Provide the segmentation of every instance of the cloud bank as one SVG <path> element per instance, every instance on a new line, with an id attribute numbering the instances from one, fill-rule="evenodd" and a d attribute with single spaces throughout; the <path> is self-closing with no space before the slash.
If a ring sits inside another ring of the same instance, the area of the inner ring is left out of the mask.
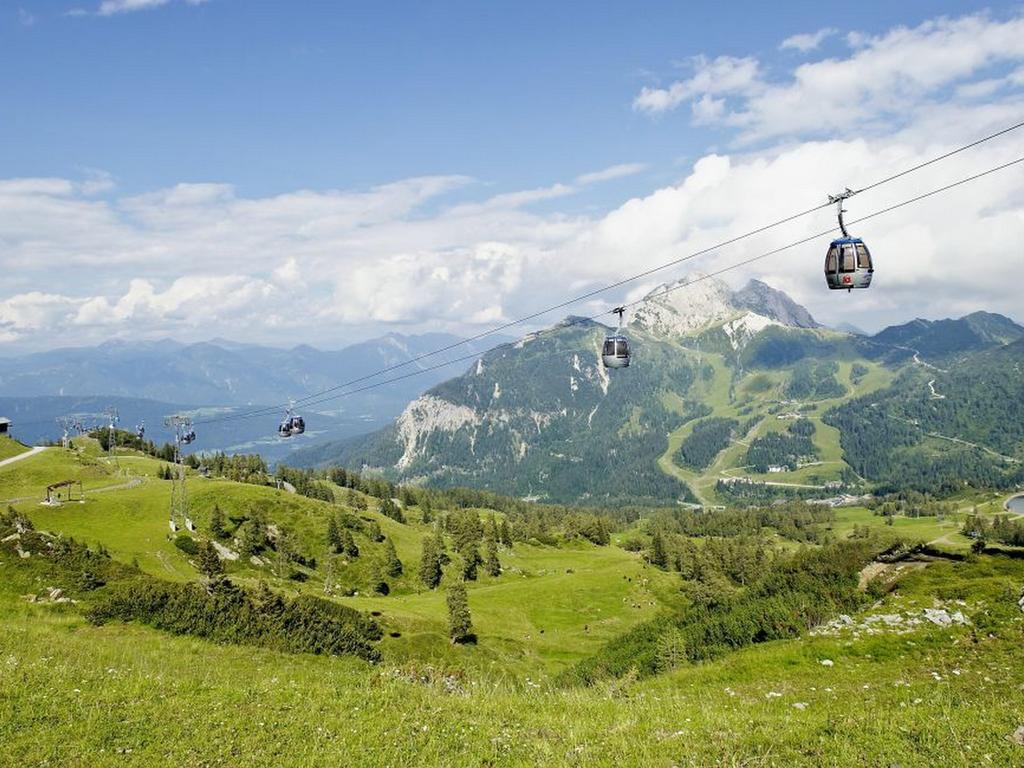
<path id="1" fill-rule="evenodd" d="M 969 16 L 852 40 L 846 56 L 799 64 L 784 77 L 769 78 L 767 65 L 753 58 L 701 57 L 692 61 L 693 76 L 663 89 L 646 89 L 637 96 L 636 109 L 665 113 L 689 103 L 692 120 L 726 128 L 738 142 L 732 150 L 707 153 L 672 183 L 599 212 L 571 213 L 558 209 L 587 187 L 645 171 L 640 163 L 617 164 L 534 189 L 489 194 L 481 181 L 456 174 L 409 178 L 367 189 L 297 190 L 268 197 L 246 197 L 228 183 L 185 183 L 136 195 L 119 195 L 112 178 L 96 171 L 81 179 L 27 178 L 0 180 L 0 268 L 7 277 L 0 294 L 0 348 L 90 343 L 115 336 L 201 338 L 224 336 L 254 341 L 334 345 L 390 329 L 473 332 L 701 249 L 817 203 L 846 186 L 859 187 L 1017 121 L 1024 112 L 1024 20 Z M 826 238 L 729 274 L 735 284 L 757 277 L 785 290 L 826 322 L 846 321 L 870 329 L 916 316 L 943 317 L 985 308 L 1021 319 L 1019 233 L 1024 230 L 1024 177 L 1012 170 L 850 228 L 870 242 L 878 269 L 873 289 L 852 295 L 829 293 L 821 273 Z M 826 210 L 713 253 L 597 300 L 537 320 L 550 323 L 565 314 L 598 312 L 693 269 L 711 272 L 834 226 L 833 212 Z M 1015 133 L 848 201 L 849 220 L 1018 156 L 1024 136 Z"/>

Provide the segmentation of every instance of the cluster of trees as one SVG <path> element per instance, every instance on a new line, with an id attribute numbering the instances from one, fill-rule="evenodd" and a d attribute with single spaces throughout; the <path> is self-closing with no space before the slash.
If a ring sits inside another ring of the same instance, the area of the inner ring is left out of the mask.
<path id="1" fill-rule="evenodd" d="M 743 586 L 756 580 L 773 558 L 773 549 L 760 537 L 741 536 L 728 538 L 713 538 L 697 543 L 686 537 L 655 530 L 645 557 L 651 565 L 666 570 L 676 571 L 686 580 L 712 585 L 719 597 L 734 591 L 732 585 Z"/>
<path id="2" fill-rule="evenodd" d="M 136 433 L 116 428 L 113 432 L 113 440 L 116 447 L 135 450 L 159 459 L 170 462 L 174 460 L 174 444 L 168 443 L 158 446 L 152 441 L 139 438 Z M 96 439 L 103 451 L 109 451 L 111 446 L 111 435 L 108 427 L 97 427 L 87 433 L 89 437 Z"/>
<path id="3" fill-rule="evenodd" d="M 314 499 L 330 502 L 335 502 L 334 491 L 323 481 L 323 477 L 312 470 L 296 469 L 282 465 L 277 468 L 275 475 L 277 480 L 288 483 L 293 486 L 298 494 Z"/>
<path id="4" fill-rule="evenodd" d="M 646 622 L 609 643 L 596 654 L 561 675 L 562 682 L 592 684 L 604 678 L 622 676 L 633 670 L 642 675 L 652 675 L 680 664 L 703 660 L 749 644 L 794 637 L 837 613 L 854 611 L 864 599 L 858 588 L 858 573 L 879 548 L 871 542 L 859 541 L 833 544 L 820 549 L 800 551 L 790 556 L 777 558 L 763 565 L 760 574 L 745 588 L 723 596 L 710 590 L 713 599 L 691 600 L 689 606 L 677 614 Z"/>
<path id="5" fill-rule="evenodd" d="M 791 470 L 796 469 L 800 460 L 813 460 L 817 455 L 812 439 L 815 429 L 814 423 L 807 419 L 796 419 L 785 432 L 769 433 L 752 441 L 746 456 L 746 463 L 753 466 L 755 472 L 766 473 L 771 466 L 784 466 Z"/>
<path id="6" fill-rule="evenodd" d="M 993 516 L 990 520 L 977 514 L 971 514 L 965 521 L 962 527 L 962 533 L 981 542 L 995 541 L 1010 546 L 1024 546 L 1024 523 L 1019 519 L 1011 519 L 1004 515 Z M 979 548 L 983 549 L 984 545 Z"/>
<path id="7" fill-rule="evenodd" d="M 232 481 L 258 485 L 266 485 L 269 481 L 268 468 L 262 457 L 257 454 L 243 454 L 229 455 L 220 452 L 203 456 L 202 463 L 212 475 L 225 478 Z"/>
<path id="8" fill-rule="evenodd" d="M 820 542 L 823 532 L 835 521 L 835 513 L 832 508 L 822 505 L 812 505 L 796 499 L 765 507 L 750 508 L 742 510 L 700 510 L 682 509 L 660 510 L 651 517 L 651 525 L 665 531 L 689 537 L 717 537 L 762 536 L 768 528 L 789 539 L 804 542 Z"/>
<path id="9" fill-rule="evenodd" d="M 175 473 L 180 470 L 175 468 L 175 465 L 163 464 L 158 468 L 157 475 L 158 479 L 165 480 L 173 480 L 175 477 Z"/>
<path id="10" fill-rule="evenodd" d="M 763 504 L 777 501 L 814 498 L 821 495 L 821 491 L 816 489 L 773 486 L 760 481 L 744 480 L 737 482 L 723 479 L 719 479 L 716 483 L 716 493 L 723 498 L 729 498 L 738 503 L 742 501 L 753 504 Z"/>
<path id="11" fill-rule="evenodd" d="M 807 362 L 802 362 L 794 367 L 789 381 L 786 387 L 786 394 L 789 398 L 797 400 L 805 400 L 812 399 L 817 400 L 844 396 L 846 389 L 835 377 L 838 370 L 838 364 L 834 361 L 828 360 L 813 365 Z"/>
<path id="12" fill-rule="evenodd" d="M 936 499 L 931 494 L 910 490 L 902 490 L 898 492 L 875 496 L 866 502 L 866 506 L 873 511 L 876 515 L 889 516 L 900 514 L 913 518 L 924 517 L 943 516 L 955 511 L 958 507 L 955 502 Z"/>
<path id="13" fill-rule="evenodd" d="M 735 419 L 720 417 L 711 417 L 703 420 L 695 425 L 690 435 L 683 441 L 677 454 L 679 462 L 698 470 L 706 469 L 714 460 L 717 455 L 728 446 L 734 432 L 739 426 L 739 422 Z"/>
<path id="14" fill-rule="evenodd" d="M 382 636 L 381 628 L 371 619 L 352 609 L 309 595 L 288 599 L 272 591 L 262 582 L 257 590 L 251 592 L 222 578 L 206 586 L 194 583 L 179 584 L 161 581 L 141 575 L 112 585 L 87 611 L 87 618 L 96 625 L 112 621 L 140 621 L 156 628 L 176 634 L 203 637 L 219 642 L 252 644 L 284 651 L 339 655 L 350 654 L 369 660 L 378 660 L 381 653 L 371 644 Z"/>
<path id="15" fill-rule="evenodd" d="M 355 655 L 368 660 L 377 660 L 380 654 L 372 644 L 382 636 L 378 624 L 355 610 L 307 595 L 291 599 L 276 594 L 263 583 L 254 592 L 235 585 L 223 575 L 223 566 L 211 541 L 198 544 L 196 554 L 205 583 L 169 583 L 143 573 L 136 566 L 114 561 L 102 547 L 94 549 L 71 538 L 45 536 L 33 530 L 30 522 L 11 508 L 0 516 L 0 540 L 18 532 L 22 546 L 34 552 L 30 562 L 14 556 L 12 543 L 0 544 L 0 548 L 9 547 L 13 562 L 35 568 L 47 584 L 56 584 L 81 601 L 91 622 L 101 624 L 111 621 L 139 621 L 172 633 L 208 638 L 218 642 L 252 644 L 289 652 Z"/>

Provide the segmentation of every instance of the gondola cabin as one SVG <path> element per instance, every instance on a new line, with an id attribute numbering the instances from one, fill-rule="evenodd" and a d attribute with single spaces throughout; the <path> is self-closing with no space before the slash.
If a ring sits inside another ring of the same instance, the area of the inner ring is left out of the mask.
<path id="1" fill-rule="evenodd" d="M 607 368 L 624 368 L 630 366 L 631 354 L 628 340 L 623 331 L 624 307 L 618 307 L 611 311 L 618 316 L 618 330 L 614 333 L 606 336 L 602 350 L 602 363 Z"/>
<path id="2" fill-rule="evenodd" d="M 832 241 L 826 254 L 825 263 L 825 275 L 829 289 L 842 289 L 851 290 L 855 288 L 868 288 L 871 283 L 874 270 L 870 253 L 865 243 L 860 238 L 844 237 Z"/>
<path id="3" fill-rule="evenodd" d="M 605 338 L 602 354 L 602 362 L 606 368 L 624 368 L 630 366 L 630 352 L 628 340 L 624 335 L 611 335 Z"/>

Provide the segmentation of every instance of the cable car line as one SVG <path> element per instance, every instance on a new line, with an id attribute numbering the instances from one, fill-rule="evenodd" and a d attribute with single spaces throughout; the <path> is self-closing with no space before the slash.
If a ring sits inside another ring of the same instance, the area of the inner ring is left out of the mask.
<path id="1" fill-rule="evenodd" d="M 654 296 L 661 296 L 699 283 L 796 247 L 819 240 L 834 233 L 839 227 L 832 227 L 749 258 L 733 263 L 715 271 L 697 277 L 686 283 L 669 287 Z M 868 214 L 848 223 L 855 224 L 866 221 L 934 196 L 1024 162 L 1024 156 L 1018 158 Z M 306 406 L 314 406 L 376 388 L 454 364 L 479 358 L 481 353 L 473 353 L 351 390 L 306 402 Z M 588 317 L 575 318 L 552 328 L 548 328 L 535 332 L 535 337 L 569 326 L 592 321 L 609 314 L 618 314 L 619 309 L 623 310 L 641 304 L 651 297 L 645 297 Z M 252 418 L 261 414 L 236 414 L 227 418 Z"/>
<path id="2" fill-rule="evenodd" d="M 322 396 L 400 369 L 537 318 L 556 310 L 564 308 L 722 248 L 823 209 L 834 203 L 829 201 L 761 226 L 742 234 L 595 289 L 554 305 L 507 322 L 471 336 L 365 375 L 350 380 L 299 399 L 294 403 L 303 406 L 315 405 L 313 401 Z M 1024 120 L 899 172 L 852 191 L 851 194 L 858 194 L 878 187 L 989 141 L 1024 127 Z M 258 408 L 244 413 L 196 421 L 197 425 L 257 416 L 281 410 L 288 403 Z M 465 358 L 457 358 L 444 364 L 452 364 Z M 425 372 L 436 368 L 430 367 L 421 370 Z"/>

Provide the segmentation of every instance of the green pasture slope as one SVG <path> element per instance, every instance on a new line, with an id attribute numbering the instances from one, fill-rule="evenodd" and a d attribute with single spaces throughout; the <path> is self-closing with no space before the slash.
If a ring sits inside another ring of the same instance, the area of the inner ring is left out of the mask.
<path id="1" fill-rule="evenodd" d="M 677 599 L 679 577 L 645 566 L 639 556 L 614 547 L 522 545 L 502 551 L 504 574 L 468 585 L 478 646 L 451 646 L 445 638 L 443 593 L 423 591 L 416 583 L 420 542 L 428 530 L 413 508 L 406 526 L 382 517 L 371 509 L 357 514 L 376 520 L 394 542 L 406 570 L 389 595 L 340 598 L 351 607 L 382 613 L 381 663 L 217 644 L 130 624 L 90 625 L 75 604 L 31 602 L 25 596 L 46 594 L 33 562 L 0 550 L 0 741 L 4 764 L 84 766 L 329 765 L 382 766 L 965 765 L 1012 765 L 1024 762 L 1024 748 L 1008 738 L 1024 721 L 1023 615 L 1015 603 L 1024 585 L 1024 561 L 1001 556 L 941 562 L 902 575 L 897 589 L 851 618 L 852 628 L 752 647 L 648 679 L 627 678 L 586 688 L 556 688 L 553 675 Z M 96 490 L 85 504 L 45 509 L 32 500 L 15 505 L 39 527 L 105 546 L 113 556 L 167 579 L 196 579 L 190 560 L 167 537 L 168 482 L 156 479 L 158 461 L 121 457 L 117 466 L 88 451 L 81 457 L 54 450 L 0 470 L 0 494 L 38 495 L 49 477 L 82 474 Z M 327 513 L 339 507 L 264 488 L 198 478 L 188 481 L 202 535 L 214 502 L 236 519 L 258 506 L 271 522 L 293 530 L 303 552 L 321 553 Z M 869 631 L 873 614 L 914 614 L 938 605 L 967 615 L 972 624 L 940 627 L 924 622 L 905 631 Z M 323 592 L 317 567 L 302 581 L 274 579 L 268 566 L 229 563 L 230 578 L 246 584 L 266 578 L 276 590 Z M 350 567 L 369 570 L 380 546 L 360 537 L 361 555 Z M 835 528 L 875 522 L 865 510 L 837 520 Z"/>
<path id="2" fill-rule="evenodd" d="M 7 436 L 0 436 L 0 461 L 11 458 L 25 452 L 30 449 L 12 438 Z"/>

